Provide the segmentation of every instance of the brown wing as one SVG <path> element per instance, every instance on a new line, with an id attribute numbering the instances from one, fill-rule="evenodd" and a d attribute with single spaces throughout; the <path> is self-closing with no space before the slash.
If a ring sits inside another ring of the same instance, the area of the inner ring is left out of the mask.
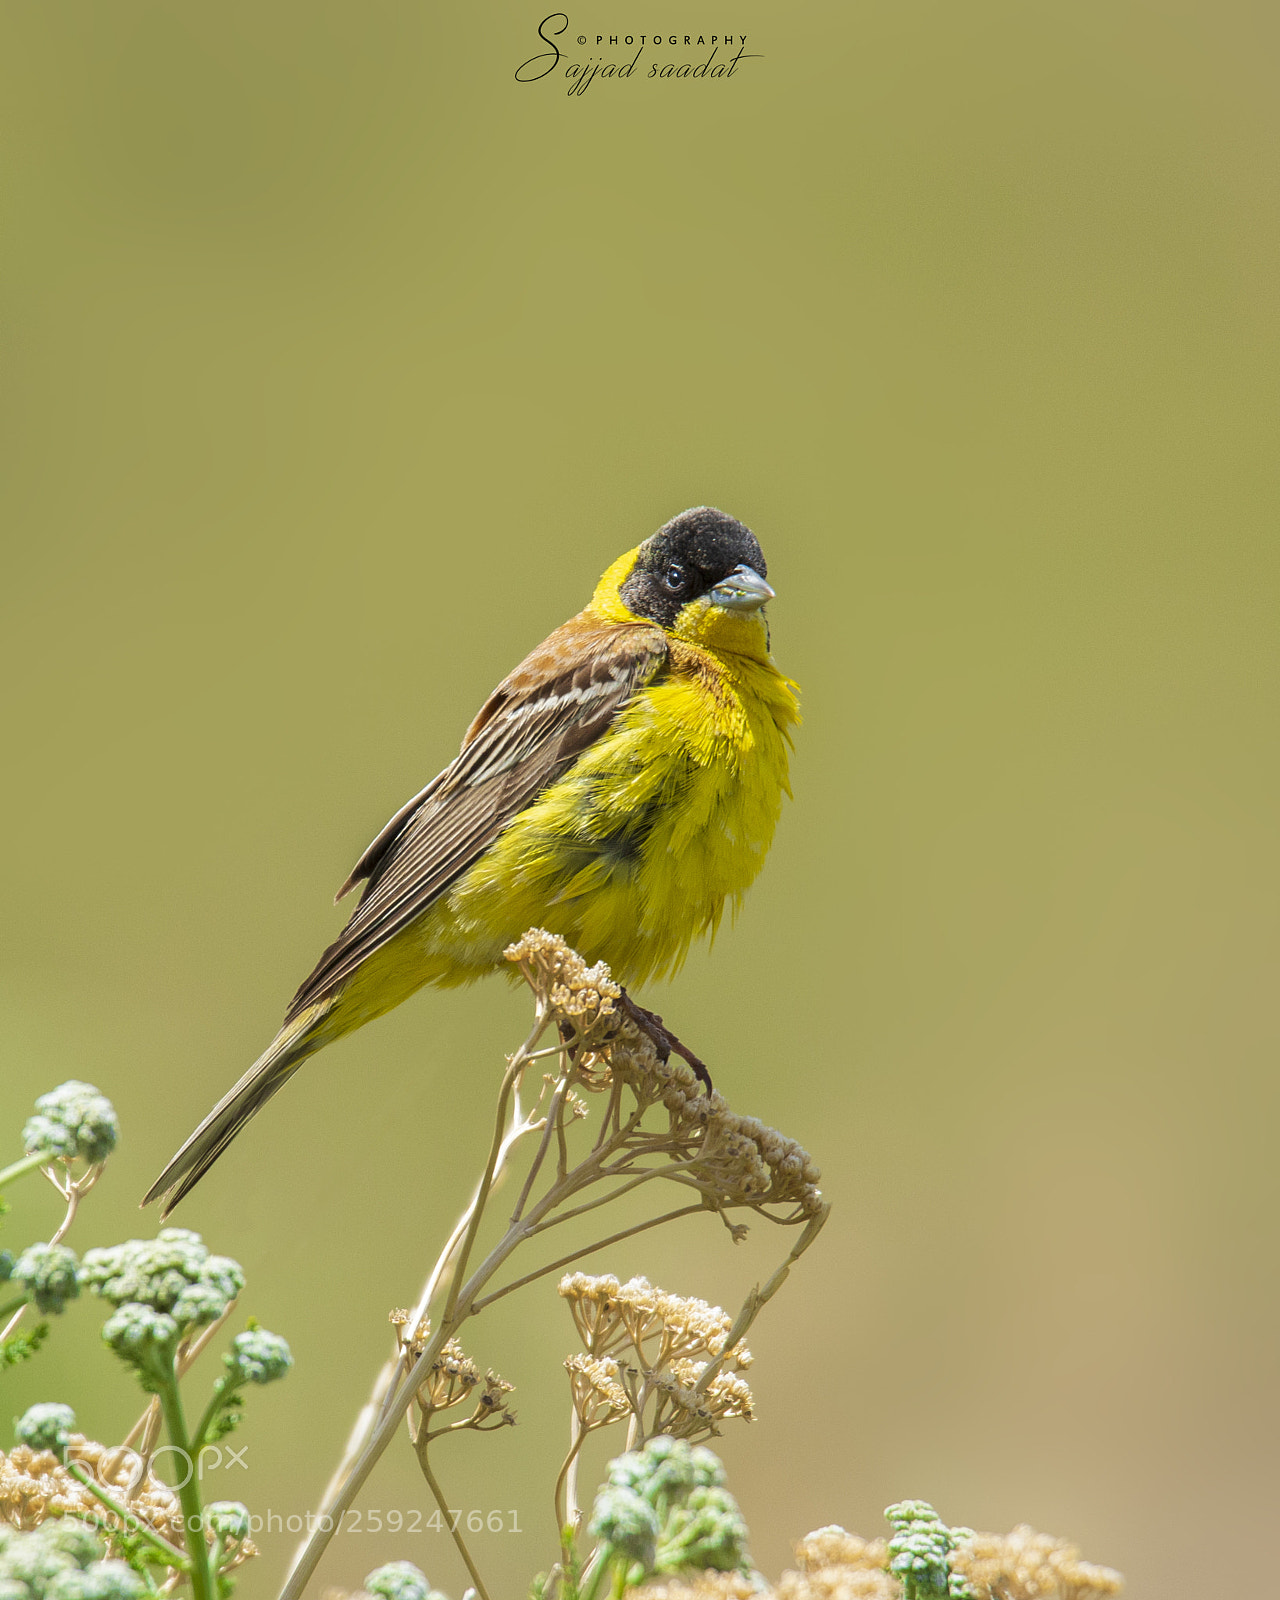
<path id="1" fill-rule="evenodd" d="M 388 823 L 361 858 L 339 897 L 363 878 L 369 879 L 355 914 L 294 997 L 285 1022 L 331 992 L 366 959 L 421 913 L 482 854 L 507 824 L 570 767 L 577 757 L 606 731 L 620 708 L 664 666 L 668 650 L 661 629 L 629 624 L 606 626 L 580 615 L 555 632 L 498 687 L 472 723 L 458 757 Z"/>

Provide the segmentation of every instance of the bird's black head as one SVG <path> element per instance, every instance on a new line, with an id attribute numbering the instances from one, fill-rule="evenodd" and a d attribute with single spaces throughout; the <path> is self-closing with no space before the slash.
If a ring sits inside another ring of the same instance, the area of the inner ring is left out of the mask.
<path id="1" fill-rule="evenodd" d="M 747 527 L 725 513 L 709 506 L 686 510 L 671 520 L 640 546 L 631 572 L 618 591 L 628 609 L 669 629 L 684 606 L 715 589 L 717 602 L 736 610 L 756 610 L 773 595 L 764 581 L 768 569 L 759 543 Z"/>

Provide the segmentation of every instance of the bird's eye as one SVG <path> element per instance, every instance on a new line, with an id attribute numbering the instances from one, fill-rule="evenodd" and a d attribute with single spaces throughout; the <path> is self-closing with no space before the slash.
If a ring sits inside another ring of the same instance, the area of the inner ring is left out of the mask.
<path id="1" fill-rule="evenodd" d="M 667 569 L 664 575 L 664 584 L 671 592 L 676 592 L 683 588 L 686 582 L 686 571 L 680 563 L 672 563 Z"/>

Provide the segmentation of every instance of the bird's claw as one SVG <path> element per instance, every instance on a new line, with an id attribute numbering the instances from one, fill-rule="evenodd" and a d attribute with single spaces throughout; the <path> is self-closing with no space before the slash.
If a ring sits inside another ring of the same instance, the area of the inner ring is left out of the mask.
<path id="1" fill-rule="evenodd" d="M 709 1094 L 714 1090 L 709 1070 L 705 1063 L 665 1026 L 660 1015 L 639 1005 L 624 988 L 621 998 L 623 1009 L 637 1027 L 651 1039 L 664 1062 L 673 1051 L 687 1062 Z"/>

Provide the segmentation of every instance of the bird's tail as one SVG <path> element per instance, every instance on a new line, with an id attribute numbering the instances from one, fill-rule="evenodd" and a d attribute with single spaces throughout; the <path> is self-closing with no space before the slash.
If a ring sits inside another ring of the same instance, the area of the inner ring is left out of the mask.
<path id="1" fill-rule="evenodd" d="M 195 1186 L 249 1120 L 264 1106 L 306 1059 L 328 1041 L 318 1036 L 319 1026 L 332 1007 L 331 997 L 307 1008 L 283 1028 L 266 1051 L 204 1119 L 178 1151 L 144 1197 L 143 1207 L 163 1196 L 165 1201 L 163 1216 L 167 1217 L 181 1200 Z"/>

